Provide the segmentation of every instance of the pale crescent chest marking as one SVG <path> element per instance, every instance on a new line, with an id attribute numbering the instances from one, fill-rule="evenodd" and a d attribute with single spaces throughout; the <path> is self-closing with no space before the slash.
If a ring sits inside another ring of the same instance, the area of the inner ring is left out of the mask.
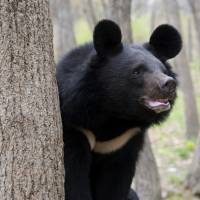
<path id="1" fill-rule="evenodd" d="M 104 141 L 96 141 L 95 135 L 94 135 L 92 131 L 84 129 L 83 132 L 84 134 L 87 138 L 91 148 L 91 150 L 97 153 L 103 154 L 107 154 L 113 152 L 114 152 L 120 149 L 133 137 L 138 134 L 141 130 L 140 128 L 133 128 L 129 129 L 123 133 L 121 135 L 110 140 Z"/>

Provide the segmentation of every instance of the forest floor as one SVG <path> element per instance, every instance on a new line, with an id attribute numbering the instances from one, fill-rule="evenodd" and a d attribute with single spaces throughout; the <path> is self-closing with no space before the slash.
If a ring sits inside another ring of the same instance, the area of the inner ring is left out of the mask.
<path id="1" fill-rule="evenodd" d="M 188 197 L 188 193 L 185 189 L 185 184 L 184 184 L 187 173 L 192 160 L 192 156 L 194 151 L 195 144 L 191 141 L 185 141 L 184 136 L 174 134 L 173 126 L 169 125 L 168 130 L 157 127 L 154 128 L 149 132 L 152 143 L 152 146 L 157 163 L 160 175 L 161 182 L 162 188 L 162 193 L 163 199 L 168 200 L 191 200 L 193 199 Z"/>

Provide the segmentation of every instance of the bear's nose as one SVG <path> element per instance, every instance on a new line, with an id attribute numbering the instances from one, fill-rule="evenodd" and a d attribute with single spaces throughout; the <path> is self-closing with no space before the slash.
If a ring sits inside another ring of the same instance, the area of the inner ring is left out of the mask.
<path id="1" fill-rule="evenodd" d="M 167 76 L 166 75 L 165 79 L 161 80 L 160 86 L 162 90 L 169 91 L 173 92 L 176 88 L 177 84 L 177 82 L 174 78 Z"/>

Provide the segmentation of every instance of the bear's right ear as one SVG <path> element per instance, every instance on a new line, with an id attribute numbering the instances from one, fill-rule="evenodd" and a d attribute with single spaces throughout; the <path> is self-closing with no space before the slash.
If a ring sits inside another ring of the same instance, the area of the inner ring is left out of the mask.
<path id="1" fill-rule="evenodd" d="M 97 24 L 94 30 L 93 37 L 93 41 L 95 50 L 96 50 L 98 55 L 102 57 L 105 57 L 106 55 L 115 53 L 119 52 L 122 48 L 122 44 L 121 39 L 122 41 L 122 36 L 120 28 L 116 23 L 110 20 L 106 20 L 104 19 Z"/>

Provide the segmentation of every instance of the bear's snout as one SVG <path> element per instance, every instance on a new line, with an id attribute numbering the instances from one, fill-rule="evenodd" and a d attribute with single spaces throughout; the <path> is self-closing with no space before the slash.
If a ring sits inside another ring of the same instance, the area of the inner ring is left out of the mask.
<path id="1" fill-rule="evenodd" d="M 177 80 L 174 78 L 162 72 L 157 71 L 155 72 L 146 74 L 145 79 L 146 80 L 148 80 L 145 83 L 145 96 L 147 96 L 154 99 L 166 99 L 171 100 L 175 98 L 176 96 Z"/>
<path id="2" fill-rule="evenodd" d="M 166 77 L 160 80 L 160 85 L 159 83 L 160 89 L 164 92 L 171 93 L 175 92 L 177 85 L 177 81 L 173 78 L 169 76 L 164 76 Z"/>

